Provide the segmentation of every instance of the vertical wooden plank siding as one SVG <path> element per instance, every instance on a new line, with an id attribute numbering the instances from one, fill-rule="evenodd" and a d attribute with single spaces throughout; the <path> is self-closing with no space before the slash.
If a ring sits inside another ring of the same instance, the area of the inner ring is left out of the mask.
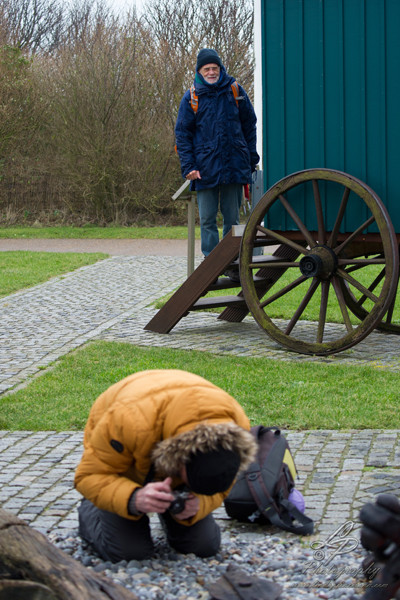
<path id="1" fill-rule="evenodd" d="M 345 138 L 344 134 L 345 124 L 345 102 L 344 79 L 344 20 L 343 3 L 336 0 L 327 0 L 325 4 L 324 23 L 324 68 L 325 72 L 324 85 L 324 93 L 325 115 L 329 115 L 329 125 L 326 129 L 325 142 L 325 161 L 324 166 L 329 165 L 336 169 L 345 171 Z M 326 210 L 329 218 L 333 221 L 336 215 L 336 210 L 327 202 Z"/>
<path id="2" fill-rule="evenodd" d="M 386 42 L 385 55 L 386 77 L 385 101 L 386 111 L 386 143 L 387 159 L 386 163 L 387 177 L 387 193 L 384 200 L 394 225 L 396 232 L 400 232 L 400 192 L 399 188 L 400 140 L 400 38 L 399 33 L 400 29 L 400 2 L 396 0 L 386 0 L 386 31 L 385 36 Z"/>
<path id="3" fill-rule="evenodd" d="M 305 168 L 322 167 L 343 170 L 363 180 L 378 193 L 388 208 L 396 230 L 400 233 L 400 201 L 396 200 L 399 194 L 400 150 L 400 0 L 261 0 L 262 37 L 263 41 L 263 166 L 266 189 L 288 174 Z M 291 228 L 294 224 L 280 212 L 278 205 L 271 215 L 268 225 L 277 229 Z M 304 215 L 312 204 L 304 191 L 304 198 L 298 200 Z M 351 213 L 345 225 L 347 230 L 352 230 L 354 224 Z M 354 221 L 359 220 L 359 213 L 355 206 Z M 327 198 L 327 213 L 330 217 L 329 198 Z"/>

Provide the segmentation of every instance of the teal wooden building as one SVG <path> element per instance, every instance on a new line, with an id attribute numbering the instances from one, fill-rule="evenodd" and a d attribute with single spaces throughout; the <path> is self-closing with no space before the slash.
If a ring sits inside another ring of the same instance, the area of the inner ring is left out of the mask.
<path id="1" fill-rule="evenodd" d="M 344 171 L 362 180 L 380 196 L 388 210 L 396 232 L 400 230 L 400 0 L 255 0 L 256 64 L 255 105 L 259 121 L 259 141 L 265 190 L 289 173 L 309 168 L 322 167 Z M 286 225 L 277 221 L 272 227 L 285 229 Z"/>

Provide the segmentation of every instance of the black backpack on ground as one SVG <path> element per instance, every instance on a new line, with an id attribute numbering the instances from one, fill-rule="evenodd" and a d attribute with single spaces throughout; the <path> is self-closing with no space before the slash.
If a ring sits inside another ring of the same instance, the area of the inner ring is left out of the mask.
<path id="1" fill-rule="evenodd" d="M 313 534 L 313 521 L 308 517 L 288 499 L 295 486 L 295 480 L 297 473 L 293 458 L 286 438 L 282 435 L 279 429 L 266 427 L 260 425 L 250 428 L 257 441 L 259 448 L 256 461 L 252 463 L 246 471 L 240 473 L 230 493 L 224 502 L 226 511 L 229 516 L 240 521 L 264 523 L 270 523 L 284 530 L 301 535 Z"/>

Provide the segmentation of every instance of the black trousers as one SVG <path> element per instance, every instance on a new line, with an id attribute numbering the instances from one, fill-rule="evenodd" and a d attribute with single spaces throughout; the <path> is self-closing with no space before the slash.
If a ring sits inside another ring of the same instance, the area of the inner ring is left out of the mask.
<path id="1" fill-rule="evenodd" d="M 151 557 L 154 552 L 154 546 L 151 536 L 149 517 L 145 515 L 138 520 L 130 520 L 111 512 L 99 509 L 87 499 L 83 499 L 78 509 L 79 517 L 79 535 L 92 545 L 103 559 L 118 562 L 122 560 L 139 560 Z M 191 526 L 186 526 L 176 522 L 170 514 L 167 512 L 159 516 L 169 543 L 176 551 L 184 554 L 193 553 L 200 557 L 206 557 L 214 555 L 219 550 L 221 539 L 220 529 L 211 514 Z"/>

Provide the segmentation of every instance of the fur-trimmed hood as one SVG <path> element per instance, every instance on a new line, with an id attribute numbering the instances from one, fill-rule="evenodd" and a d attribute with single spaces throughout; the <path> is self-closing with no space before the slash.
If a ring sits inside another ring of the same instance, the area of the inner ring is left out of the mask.
<path id="1" fill-rule="evenodd" d="M 233 422 L 211 424 L 204 422 L 190 430 L 159 442 L 153 450 L 152 458 L 156 472 L 163 476 L 175 476 L 179 474 L 180 467 L 189 461 L 191 454 L 198 452 L 207 452 L 215 450 L 220 446 L 227 450 L 236 451 L 240 457 L 240 466 L 239 471 L 243 471 L 254 461 L 257 450 L 257 444 L 252 434 Z"/>

